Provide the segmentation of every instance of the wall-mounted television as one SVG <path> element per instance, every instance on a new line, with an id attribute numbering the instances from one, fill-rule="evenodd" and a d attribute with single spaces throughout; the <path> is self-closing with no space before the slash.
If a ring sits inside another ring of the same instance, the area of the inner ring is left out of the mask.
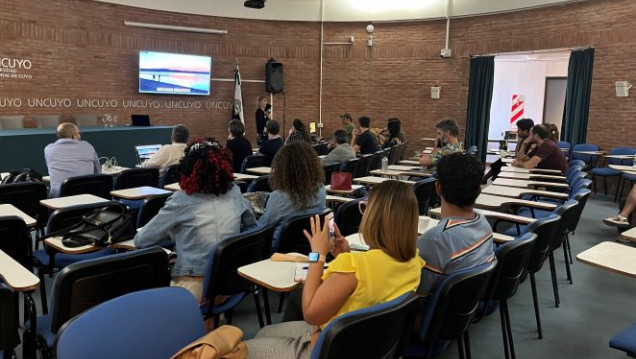
<path id="1" fill-rule="evenodd" d="M 211 57 L 204 56 L 168 53 L 145 51 L 140 51 L 139 60 L 139 93 L 181 95 L 210 95 L 211 64 Z"/>

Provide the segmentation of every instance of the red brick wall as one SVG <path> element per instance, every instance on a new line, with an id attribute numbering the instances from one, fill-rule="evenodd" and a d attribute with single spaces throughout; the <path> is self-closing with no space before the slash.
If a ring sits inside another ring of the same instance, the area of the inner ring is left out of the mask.
<path id="1" fill-rule="evenodd" d="M 287 124 L 297 117 L 310 122 L 319 118 L 320 25 L 315 23 L 279 22 L 217 18 L 160 12 L 82 0 L 46 0 L 5 1 L 0 15 L 0 57 L 27 58 L 33 62 L 30 80 L 0 78 L 0 115 L 64 114 L 65 120 L 77 113 L 116 114 L 125 122 L 131 113 L 149 113 L 154 124 L 185 123 L 196 136 L 211 135 L 223 138 L 230 110 L 205 109 L 205 101 L 233 101 L 232 82 L 212 82 L 212 96 L 206 97 L 143 95 L 137 93 L 137 58 L 139 49 L 212 55 L 214 77 L 230 78 L 237 57 L 243 79 L 264 79 L 264 64 L 270 56 L 284 63 Z M 614 80 L 636 81 L 636 2 L 629 0 L 596 0 L 573 4 L 512 13 L 452 20 L 450 46 L 454 52 L 452 59 L 441 59 L 438 54 L 445 41 L 445 21 L 375 24 L 374 47 L 367 47 L 364 23 L 325 23 L 324 41 L 343 41 L 355 35 L 355 44 L 324 47 L 322 115 L 326 135 L 339 125 L 338 115 L 346 111 L 356 117 L 365 114 L 372 118 L 373 126 L 383 126 L 389 116 L 402 118 L 408 136 L 413 140 L 433 135 L 433 124 L 443 116 L 457 119 L 464 134 L 470 55 L 593 45 L 596 51 L 588 136 L 588 140 L 606 148 L 618 145 L 636 145 L 636 126 L 631 126 L 636 115 L 635 96 L 617 99 L 614 94 Z M 123 20 L 226 29 L 229 35 L 199 34 L 124 27 Z M 203 109 L 133 109 L 120 106 L 123 100 L 200 101 Z M 244 83 L 243 91 L 248 129 L 253 139 L 255 98 L 265 93 L 263 83 Z M 70 108 L 29 108 L 27 98 L 69 98 L 74 102 Z M 118 99 L 119 107 L 115 109 L 76 108 L 74 100 L 82 98 Z M 438 80 L 442 87 L 440 100 L 430 100 L 430 88 Z M 283 95 L 275 96 L 275 116 L 282 120 Z M 22 108 L 9 108 L 1 99 L 22 98 Z"/>

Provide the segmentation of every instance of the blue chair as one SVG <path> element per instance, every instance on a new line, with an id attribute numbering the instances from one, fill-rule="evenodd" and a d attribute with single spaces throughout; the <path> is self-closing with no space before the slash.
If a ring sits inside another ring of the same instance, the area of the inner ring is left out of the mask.
<path id="1" fill-rule="evenodd" d="M 432 177 L 416 182 L 412 187 L 418 201 L 419 215 L 427 215 L 430 207 L 434 204 L 430 201 L 434 198 L 435 192 L 435 184 L 438 178 Z"/>
<path id="2" fill-rule="evenodd" d="M 591 169 L 592 179 L 594 182 L 594 193 L 597 193 L 596 186 L 596 177 L 602 177 L 604 181 L 604 194 L 607 195 L 607 187 L 608 189 L 607 180 L 608 177 L 619 177 L 619 183 L 622 171 L 610 168 L 606 166 L 607 167 L 600 167 Z M 609 150 L 609 155 L 632 155 L 636 154 L 636 149 L 631 148 L 627 147 L 616 147 Z M 631 159 L 627 160 L 608 158 L 607 161 L 607 165 L 613 164 L 616 165 L 623 165 L 630 164 L 634 161 Z M 618 197 L 619 185 L 617 183 L 615 198 Z"/>
<path id="3" fill-rule="evenodd" d="M 127 358 L 146 359 L 169 358 L 185 346 L 203 336 L 205 332 L 203 321 L 194 298 L 187 290 L 179 287 L 165 287 L 134 292 L 107 301 L 83 313 L 71 321 L 60 331 L 56 340 L 56 353 L 58 359 L 98 359 Z"/>
<path id="4" fill-rule="evenodd" d="M 18 315 L 14 301 L 14 293 L 7 287 L 0 283 L 0 358 L 13 358 L 14 350 L 20 343 L 18 328 Z"/>
<path id="5" fill-rule="evenodd" d="M 636 358 L 636 324 L 630 325 L 630 327 L 611 338 L 609 345 L 612 348 L 620 350 L 625 352 L 629 357 Z"/>
<path id="6" fill-rule="evenodd" d="M 360 201 L 366 201 L 366 198 L 362 198 L 360 199 L 352 200 L 343 204 L 339 206 L 334 216 L 334 220 L 337 225 L 340 232 L 343 236 L 347 236 L 356 233 L 358 233 L 360 224 L 362 219 L 362 214 L 360 210 L 359 205 Z"/>
<path id="7" fill-rule="evenodd" d="M 621 177 L 618 185 L 619 189 L 617 193 L 615 198 L 615 202 L 618 202 L 624 190 L 624 187 L 626 182 L 630 182 L 632 187 L 636 180 L 636 175 L 624 173 Z"/>
<path id="8" fill-rule="evenodd" d="M 260 176 L 252 181 L 249 186 L 247 190 L 247 192 L 256 192 L 260 191 L 267 192 L 272 192 L 271 185 L 270 187 L 269 180 L 269 175 L 262 175 L 264 176 Z"/>
<path id="9" fill-rule="evenodd" d="M 322 331 L 311 353 L 311 359 L 388 358 L 398 358 L 402 357 L 409 335 L 412 330 L 415 318 L 423 298 L 412 292 L 408 292 L 391 301 L 342 315 L 330 322 Z M 363 345 L 351 345 L 361 340 L 365 341 Z M 391 328 L 390 332 L 385 328 Z"/>
<path id="10" fill-rule="evenodd" d="M 585 165 L 584 169 L 586 170 L 590 169 L 594 167 L 598 159 L 599 155 L 593 155 L 577 153 L 575 152 L 580 151 L 599 151 L 599 147 L 595 144 L 577 144 L 572 148 L 570 158 L 572 160 L 577 160 L 584 161 Z"/>
<path id="11" fill-rule="evenodd" d="M 256 167 L 260 167 L 267 166 L 267 157 L 259 153 L 259 154 L 250 155 L 246 157 L 245 158 L 241 166 L 241 173 L 245 174 L 248 168 Z"/>
<path id="12" fill-rule="evenodd" d="M 570 156 L 570 148 L 571 146 L 569 142 L 564 141 L 560 141 L 558 142 L 558 146 L 561 150 L 562 148 L 563 153 L 567 160 Z"/>

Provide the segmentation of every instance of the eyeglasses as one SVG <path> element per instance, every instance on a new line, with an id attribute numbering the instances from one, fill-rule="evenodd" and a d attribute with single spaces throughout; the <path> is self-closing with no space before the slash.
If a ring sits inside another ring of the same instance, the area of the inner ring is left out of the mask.
<path id="1" fill-rule="evenodd" d="M 360 214 L 364 214 L 365 211 L 367 207 L 368 201 L 366 200 L 362 200 L 358 202 L 358 207 Z"/>

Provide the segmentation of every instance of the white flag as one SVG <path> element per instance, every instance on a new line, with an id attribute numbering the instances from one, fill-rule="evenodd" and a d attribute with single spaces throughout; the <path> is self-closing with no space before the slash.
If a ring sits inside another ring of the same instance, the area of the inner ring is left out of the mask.
<path id="1" fill-rule="evenodd" d="M 233 114 L 232 119 L 240 119 L 244 124 L 243 104 L 242 100 L 241 83 L 240 73 L 238 67 L 235 70 L 235 88 L 234 101 Z"/>

